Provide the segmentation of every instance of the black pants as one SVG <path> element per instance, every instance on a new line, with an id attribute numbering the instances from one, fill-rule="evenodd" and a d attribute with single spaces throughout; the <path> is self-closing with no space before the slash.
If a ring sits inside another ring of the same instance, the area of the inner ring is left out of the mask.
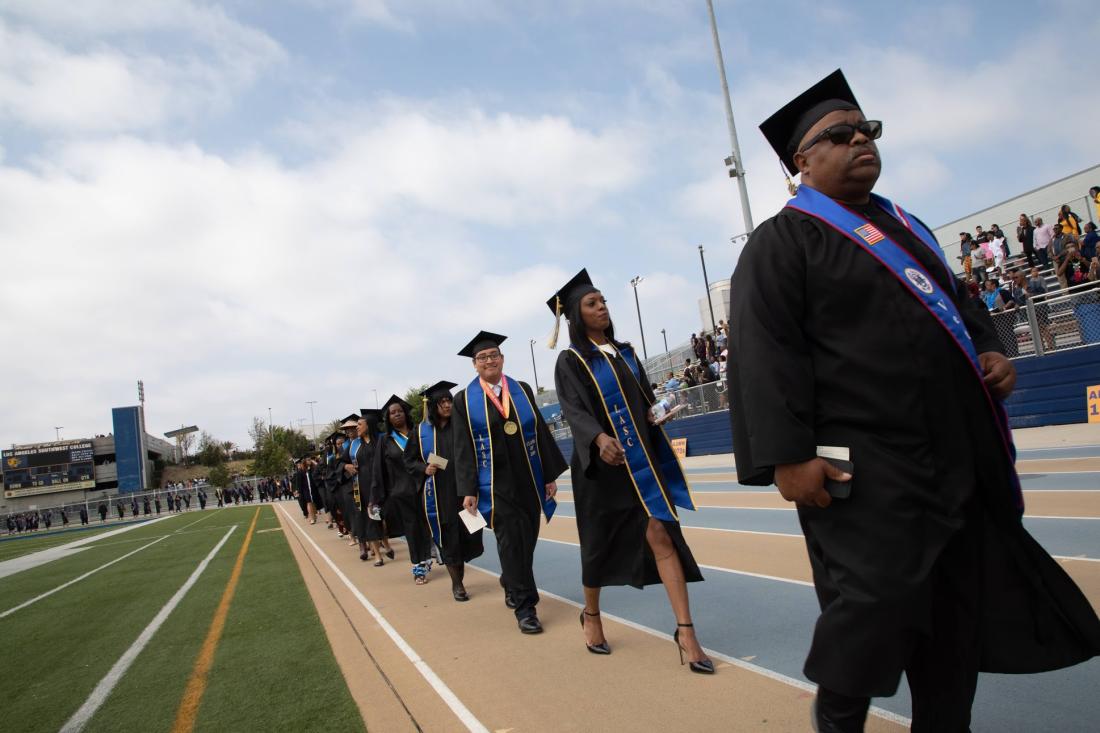
<path id="1" fill-rule="evenodd" d="M 298 497 L 298 501 L 299 505 L 304 517 L 308 517 L 308 510 L 307 506 L 309 498 L 304 492 L 300 492 Z"/>
<path id="2" fill-rule="evenodd" d="M 517 604 L 515 611 L 518 620 L 535 615 L 535 610 L 539 597 L 533 573 L 534 552 L 540 528 L 540 514 L 526 515 L 521 513 L 494 517 L 494 531 L 502 571 L 501 580 L 503 586 Z"/>
<path id="3" fill-rule="evenodd" d="M 933 584 L 932 636 L 922 635 L 917 640 L 905 670 L 911 693 L 913 709 L 911 730 L 915 733 L 961 733 L 969 731 L 971 708 L 976 690 L 980 652 L 978 623 L 982 557 L 980 519 L 976 518 L 953 538 L 938 559 L 930 580 Z M 819 727 L 822 731 L 862 731 L 870 698 L 849 697 L 821 688 L 816 702 Z"/>

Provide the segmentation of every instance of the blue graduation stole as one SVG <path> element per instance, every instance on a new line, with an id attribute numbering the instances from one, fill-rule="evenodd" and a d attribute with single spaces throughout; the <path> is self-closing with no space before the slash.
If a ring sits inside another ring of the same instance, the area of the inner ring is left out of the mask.
<path id="1" fill-rule="evenodd" d="M 397 444 L 402 451 L 404 451 L 406 447 L 408 440 L 407 436 L 403 436 L 395 430 L 391 430 L 390 435 Z"/>
<path id="2" fill-rule="evenodd" d="M 494 501 L 492 439 L 488 423 L 489 401 L 481 386 L 479 378 L 474 378 L 465 390 L 468 423 L 474 443 L 478 466 L 479 509 L 491 529 L 493 525 Z M 537 443 L 537 414 L 526 393 L 516 381 L 506 376 L 502 376 L 507 381 L 510 399 L 523 437 L 528 465 L 544 515 L 548 523 L 557 507 L 554 501 L 546 496 L 544 476 Z"/>
<path id="3" fill-rule="evenodd" d="M 439 517 L 438 501 L 435 478 L 434 476 L 427 476 L 425 481 L 423 505 L 424 511 L 435 545 L 441 549 L 442 535 Z M 427 457 L 434 452 L 435 438 L 435 428 L 425 420 L 419 426 L 419 443 L 421 460 L 427 464 Z"/>
<path id="4" fill-rule="evenodd" d="M 910 294 L 914 296 L 949 334 L 968 360 L 996 419 L 1007 459 L 1014 502 L 1019 513 L 1023 514 L 1024 506 L 1021 484 L 1015 467 L 1016 451 L 1008 424 L 1007 415 L 1001 402 L 993 398 L 985 384 L 982 370 L 975 347 L 953 300 L 909 253 L 860 215 L 809 186 L 800 185 L 796 196 L 787 203 L 787 207 L 817 218 L 856 244 L 886 268 Z M 871 200 L 896 219 L 938 256 L 950 278 L 954 279 L 944 254 L 931 233 L 918 221 L 886 198 L 871 193 Z"/>
<path id="5" fill-rule="evenodd" d="M 638 436 L 639 429 L 623 393 L 620 381 L 609 356 L 597 348 L 595 357 L 588 361 L 572 343 L 570 348 L 588 372 L 597 388 L 606 415 L 617 438 L 624 448 L 627 470 L 639 498 L 648 515 L 664 521 L 679 521 L 675 506 L 696 510 L 686 477 L 662 427 L 650 435 L 657 456 L 652 456 Z M 633 349 L 629 348 L 617 351 L 629 368 L 640 390 L 640 371 Z M 646 416 L 642 416 L 643 426 L 649 427 Z M 655 469 L 654 458 L 661 471 Z"/>
<path id="6" fill-rule="evenodd" d="M 349 462 L 355 464 L 358 469 L 357 460 L 357 452 L 363 441 L 357 437 L 351 440 L 349 447 Z M 362 511 L 362 501 L 359 483 L 359 474 L 357 473 L 354 478 L 353 493 L 353 498 L 357 509 Z"/>

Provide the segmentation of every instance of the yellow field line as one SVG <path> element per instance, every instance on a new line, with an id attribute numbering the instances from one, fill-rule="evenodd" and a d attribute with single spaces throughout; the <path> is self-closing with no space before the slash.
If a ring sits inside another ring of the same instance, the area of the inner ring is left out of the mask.
<path id="1" fill-rule="evenodd" d="M 243 562 L 256 526 L 261 507 L 257 507 L 256 511 L 237 557 L 230 577 L 214 616 L 190 677 L 172 729 L 173 733 L 188 733 L 193 730 L 199 706 L 207 684 L 208 675 L 213 663 L 214 655 L 224 628 L 230 606 L 243 566 Z"/>

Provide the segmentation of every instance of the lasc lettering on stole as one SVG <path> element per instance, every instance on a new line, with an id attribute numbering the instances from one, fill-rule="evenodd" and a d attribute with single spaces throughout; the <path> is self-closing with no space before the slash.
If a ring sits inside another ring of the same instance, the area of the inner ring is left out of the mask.
<path id="1" fill-rule="evenodd" d="M 634 447 L 633 436 L 627 422 L 618 407 L 617 405 L 615 409 L 618 416 L 618 420 L 623 436 L 626 438 L 624 442 L 629 447 Z"/>

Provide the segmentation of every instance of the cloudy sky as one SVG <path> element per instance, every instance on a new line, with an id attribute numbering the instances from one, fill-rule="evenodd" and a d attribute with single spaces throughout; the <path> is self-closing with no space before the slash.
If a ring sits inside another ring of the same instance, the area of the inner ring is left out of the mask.
<path id="1" fill-rule="evenodd" d="M 744 231 L 735 185 L 722 164 L 729 146 L 704 0 L 238 0 L 0 0 L 0 444 L 44 440 L 109 432 L 111 407 L 136 402 L 136 379 L 146 382 L 148 429 L 155 434 L 189 423 L 244 444 L 253 415 L 295 425 L 315 399 L 320 423 L 415 384 L 472 377 L 470 363 L 452 355 L 480 328 L 508 334 L 506 372 L 533 383 L 528 339 L 535 338 L 539 382 L 549 384 L 555 355 L 543 345 L 552 323 L 544 302 L 561 282 L 585 265 L 607 295 L 621 336 L 639 342 L 629 278 L 643 275 L 639 293 L 650 353 L 659 350 L 661 327 L 675 344 L 700 327 L 696 300 L 704 294 L 696 246 L 705 245 L 711 280 L 729 277 L 739 250 L 729 239 Z M 869 115 L 885 120 L 883 191 L 934 226 L 1098 162 L 1095 132 L 1100 106 L 1092 71 L 1100 13 L 1087 1 L 934 3 L 715 0 L 756 221 L 774 214 L 786 197 L 779 166 L 755 126 L 792 95 L 841 65 Z"/>

